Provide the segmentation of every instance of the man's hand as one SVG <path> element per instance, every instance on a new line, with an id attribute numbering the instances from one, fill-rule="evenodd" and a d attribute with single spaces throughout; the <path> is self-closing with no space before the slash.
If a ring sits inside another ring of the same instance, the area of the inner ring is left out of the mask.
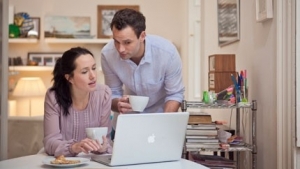
<path id="1" fill-rule="evenodd" d="M 179 109 L 181 105 L 182 104 L 178 102 L 173 100 L 170 100 L 166 102 L 164 108 L 164 112 L 178 112 Z"/>
<path id="2" fill-rule="evenodd" d="M 129 97 L 127 96 L 123 96 L 121 99 L 120 97 L 117 104 L 118 110 L 118 112 L 122 113 L 126 113 L 131 112 L 133 111 L 131 106 L 129 102 Z"/>

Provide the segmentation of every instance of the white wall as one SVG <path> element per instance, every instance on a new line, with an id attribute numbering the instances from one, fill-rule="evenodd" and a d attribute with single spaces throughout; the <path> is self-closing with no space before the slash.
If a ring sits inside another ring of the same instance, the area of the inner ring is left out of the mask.
<path id="1" fill-rule="evenodd" d="M 240 41 L 221 48 L 218 46 L 217 25 L 217 1 L 201 0 L 202 8 L 201 14 L 202 30 L 202 42 L 201 60 L 204 62 L 198 64 L 201 68 L 201 82 L 202 90 L 207 90 L 208 56 L 212 54 L 221 53 L 232 53 L 236 54 L 236 70 L 247 69 L 249 80 L 250 100 L 255 98 L 258 102 L 257 124 L 258 160 L 258 169 L 269 168 L 276 168 L 276 106 L 276 11 L 273 19 L 260 24 L 255 21 L 255 1 L 246 1 L 240 0 Z M 130 5 L 135 4 L 140 5 L 140 9 L 145 15 L 147 19 L 147 32 L 161 35 L 173 41 L 179 49 L 183 58 L 185 82 L 187 82 L 187 63 L 188 58 L 187 54 L 187 20 L 187 5 L 185 0 L 166 0 L 162 1 L 158 0 L 147 1 L 127 0 L 121 3 Z M 96 6 L 99 4 L 119 4 L 121 1 L 113 0 L 82 1 L 83 2 L 68 0 L 63 1 L 57 0 L 47 1 L 31 0 L 29 4 L 28 1 L 10 0 L 9 3 L 15 5 L 16 12 L 27 11 L 33 16 L 43 17 L 46 14 L 50 13 L 71 15 L 80 13 L 80 15 L 89 15 L 93 17 L 92 33 L 96 31 L 96 23 L 94 22 L 96 18 Z M 20 55 L 25 56 L 27 49 L 38 51 L 44 50 L 50 51 L 64 50 L 70 46 L 64 45 L 49 45 L 42 43 L 38 45 L 25 45 L 21 47 L 10 46 L 10 55 Z M 89 46 L 96 55 L 99 55 L 101 46 L 91 45 Z M 220 115 L 220 113 L 214 113 L 215 118 L 224 118 L 228 120 L 228 115 Z M 69 8 L 75 10 L 65 10 Z M 274 9 L 276 10 L 276 3 Z"/>
<path id="2" fill-rule="evenodd" d="M 122 2 L 117 0 L 103 0 L 85 1 L 78 1 L 66 0 L 62 1 L 58 0 L 45 1 L 35 0 L 25 1 L 13 0 L 9 0 L 9 4 L 14 6 L 15 13 L 20 12 L 26 12 L 33 17 L 41 17 L 41 30 L 43 30 L 43 22 L 44 24 L 43 16 L 48 15 L 82 16 L 91 16 L 91 35 L 97 35 L 97 5 L 140 5 L 140 11 L 146 16 L 146 32 L 149 34 L 155 34 L 160 35 L 172 41 L 177 46 L 180 51 L 185 50 L 180 48 L 184 42 L 184 33 L 187 21 L 186 20 L 186 4 L 184 0 L 166 0 L 162 1 L 158 0 L 146 1 L 132 0 L 128 0 Z M 42 41 L 44 40 L 43 33 L 39 44 L 9 44 L 9 56 L 14 57 L 19 56 L 26 58 L 28 52 L 62 52 L 73 46 L 78 46 L 75 44 L 48 44 Z M 77 44 L 86 47 L 92 51 L 96 57 L 99 65 L 100 65 L 100 51 L 103 45 L 93 44 Z M 49 80 L 45 84 L 50 85 Z M 182 56 L 186 56 L 183 53 Z"/>
<path id="3" fill-rule="evenodd" d="M 86 2 L 87 1 L 78 1 L 66 0 L 62 1 L 58 0 L 46 1 L 33 0 L 27 1 L 9 0 L 9 5 L 14 6 L 14 13 L 22 12 L 26 12 L 33 17 L 40 17 L 41 21 L 41 30 L 43 33 L 44 16 L 49 15 L 78 16 L 87 16 L 91 17 L 91 35 L 97 35 L 97 5 L 140 5 L 140 11 L 146 16 L 146 32 L 149 34 L 155 34 L 160 35 L 172 41 L 177 47 L 182 56 L 186 56 L 184 46 L 181 44 L 185 44 L 185 38 L 184 38 L 187 25 L 186 2 L 183 0 L 166 0 L 162 1 L 156 0 L 149 1 L 129 0 L 125 2 L 121 2 L 117 0 L 98 0 Z M 91 50 L 95 56 L 98 64 L 100 67 L 100 52 L 103 45 L 99 44 L 49 44 L 44 42 L 44 36 L 42 32 L 40 40 L 37 44 L 21 44 L 9 43 L 9 57 L 21 56 L 26 61 L 28 51 L 29 52 L 62 52 L 74 46 L 82 46 Z M 52 85 L 51 80 L 52 78 L 51 71 L 36 72 L 22 71 L 19 75 L 10 76 L 10 80 L 16 83 L 21 76 L 38 76 L 42 78 L 47 88 Z M 21 107 L 22 103 L 21 99 L 12 96 L 10 91 L 9 99 L 17 99 L 17 107 Z M 98 72 L 98 83 L 104 83 L 104 78 L 102 72 Z M 44 109 L 42 107 L 34 107 L 38 110 Z M 165 10 L 167 6 L 169 10 Z"/>
<path id="4" fill-rule="evenodd" d="M 296 58 L 299 58 L 297 59 L 296 60 L 296 81 L 299 82 L 295 84 L 297 85 L 296 88 L 296 115 L 296 130 L 297 134 L 296 137 L 299 138 L 300 136 L 300 97 L 300 59 L 300 32 L 300 3 L 297 3 L 296 12 L 296 32 L 298 32 L 296 35 Z M 297 168 L 300 168 L 300 139 L 298 139 L 297 142 L 296 159 Z"/>
<path id="5" fill-rule="evenodd" d="M 257 135 L 258 151 L 257 156 L 258 162 L 257 169 L 272 168 L 276 168 L 276 105 L 276 25 L 276 14 L 273 19 L 262 23 L 257 23 L 255 19 L 255 1 L 248 1 L 240 0 L 240 41 L 220 48 L 218 45 L 217 26 L 217 1 L 212 1 L 202 0 L 203 32 L 203 45 L 202 68 L 203 76 L 202 86 L 207 90 L 208 57 L 209 55 L 218 53 L 223 54 L 228 53 L 232 53 L 236 54 L 236 70 L 247 69 L 249 84 L 250 99 L 248 100 L 254 99 L 258 101 L 257 122 Z M 276 9 L 276 3 L 275 5 L 273 9 Z"/>

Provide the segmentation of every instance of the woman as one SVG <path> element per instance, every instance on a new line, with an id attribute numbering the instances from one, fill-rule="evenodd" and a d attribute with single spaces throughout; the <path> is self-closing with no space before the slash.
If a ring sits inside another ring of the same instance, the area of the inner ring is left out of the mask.
<path id="1" fill-rule="evenodd" d="M 82 152 L 87 153 L 91 152 L 96 153 L 111 153 L 110 138 L 109 134 L 111 130 L 110 112 L 111 112 L 111 89 L 105 85 L 97 85 L 96 64 L 93 54 L 89 50 L 79 47 L 75 48 L 72 48 L 63 53 L 62 57 L 58 59 L 55 65 L 53 73 L 53 77 L 54 85 L 46 92 L 44 107 L 45 111 L 44 116 L 44 139 L 43 141 L 46 153 L 49 155 L 53 155 L 56 157 L 61 155 L 68 156 L 76 156 L 77 154 Z M 85 127 L 108 127 L 108 133 L 106 137 L 103 137 L 103 144 L 101 144 L 97 141 L 87 138 L 86 139 Z"/>

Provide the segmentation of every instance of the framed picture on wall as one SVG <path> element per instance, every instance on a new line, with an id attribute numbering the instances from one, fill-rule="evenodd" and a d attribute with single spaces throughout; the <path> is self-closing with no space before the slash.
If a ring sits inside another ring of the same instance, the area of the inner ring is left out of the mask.
<path id="1" fill-rule="evenodd" d="M 37 39 L 41 38 L 40 37 L 40 17 L 31 17 L 31 18 L 33 22 L 33 24 L 34 26 L 32 30 L 35 31 L 36 31 L 37 35 Z"/>
<path id="2" fill-rule="evenodd" d="M 128 8 L 133 9 L 139 11 L 139 6 L 137 5 L 127 6 L 129 5 L 98 5 L 97 18 L 98 24 L 97 37 L 100 38 L 110 38 L 112 37 L 112 33 L 110 28 L 110 24 L 114 15 L 117 11 L 121 9 Z"/>
<path id="3" fill-rule="evenodd" d="M 274 0 L 256 0 L 256 19 L 258 22 L 262 22 L 269 19 L 273 18 L 273 5 L 272 1 Z"/>
<path id="4" fill-rule="evenodd" d="M 218 42 L 219 46 L 224 46 L 230 44 L 234 42 L 239 41 L 240 37 L 240 26 L 239 17 L 240 13 L 239 8 L 239 0 L 217 0 L 217 5 L 218 5 L 217 9 L 218 25 Z"/>
<path id="5" fill-rule="evenodd" d="M 85 16 L 70 16 L 50 15 L 46 15 L 44 18 L 44 22 L 43 26 L 44 34 L 45 38 L 91 38 L 90 32 L 91 30 L 91 17 Z"/>
<path id="6" fill-rule="evenodd" d="M 62 56 L 62 53 L 54 53 L 38 52 L 29 52 L 28 55 L 28 62 L 37 62 L 37 65 L 42 66 L 54 66 L 56 62 L 56 60 Z"/>

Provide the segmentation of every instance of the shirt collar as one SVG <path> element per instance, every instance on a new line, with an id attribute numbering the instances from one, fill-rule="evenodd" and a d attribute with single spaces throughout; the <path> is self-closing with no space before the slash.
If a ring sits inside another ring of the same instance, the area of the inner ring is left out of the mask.
<path id="1" fill-rule="evenodd" d="M 147 37 L 149 36 L 146 36 L 145 41 L 145 49 L 144 56 L 141 62 L 150 63 L 152 62 L 152 58 L 151 45 L 151 40 Z"/>

